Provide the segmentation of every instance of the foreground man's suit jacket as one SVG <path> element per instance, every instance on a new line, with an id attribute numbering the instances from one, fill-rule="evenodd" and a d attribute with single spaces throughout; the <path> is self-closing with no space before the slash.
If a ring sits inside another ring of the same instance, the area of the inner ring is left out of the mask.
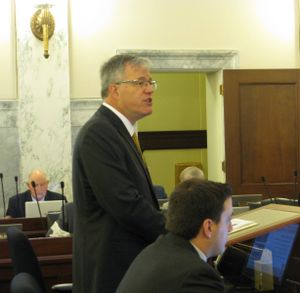
<path id="1" fill-rule="evenodd" d="M 78 135 L 74 151 L 73 162 L 73 185 L 75 212 L 74 249 L 74 268 L 73 272 L 74 292 L 89 293 L 114 292 L 130 264 L 139 252 L 146 246 L 154 241 L 164 230 L 164 218 L 159 211 L 158 203 L 155 197 L 150 177 L 141 157 L 133 141 L 121 120 L 108 108 L 101 106 L 91 119 L 84 125 Z"/>
<path id="2" fill-rule="evenodd" d="M 156 242 L 144 249 L 134 261 L 125 275 L 116 293 L 184 293 L 217 293 L 224 292 L 224 285 L 218 273 L 208 264 L 201 259 L 195 249 L 189 242 L 190 241 L 170 233 L 159 237 Z"/>

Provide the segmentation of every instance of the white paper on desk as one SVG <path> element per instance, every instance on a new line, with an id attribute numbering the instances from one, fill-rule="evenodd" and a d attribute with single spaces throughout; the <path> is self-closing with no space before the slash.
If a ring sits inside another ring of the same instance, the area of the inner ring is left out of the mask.
<path id="1" fill-rule="evenodd" d="M 258 223 L 254 222 L 255 221 L 241 219 L 237 218 L 233 218 L 231 221 L 232 227 L 232 231 L 229 233 L 233 233 L 247 228 L 252 227 L 256 225 L 258 225 Z"/>
<path id="2" fill-rule="evenodd" d="M 71 234 L 70 233 L 65 231 L 60 228 L 56 221 L 55 221 L 51 227 L 52 233 L 48 235 L 50 236 L 48 237 L 69 237 Z"/>

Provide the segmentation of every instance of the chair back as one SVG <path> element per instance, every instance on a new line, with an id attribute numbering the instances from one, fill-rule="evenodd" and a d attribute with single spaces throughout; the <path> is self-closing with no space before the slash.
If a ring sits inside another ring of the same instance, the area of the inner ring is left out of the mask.
<path id="1" fill-rule="evenodd" d="M 15 276 L 12 280 L 10 286 L 10 292 L 13 293 L 43 293 L 37 282 L 30 274 L 24 272 L 16 275 Z"/>
<path id="2" fill-rule="evenodd" d="M 36 281 L 43 292 L 45 292 L 45 286 L 41 270 L 35 253 L 32 247 L 30 242 L 24 233 L 18 229 L 14 227 L 10 227 L 7 231 L 7 237 L 10 255 L 12 262 L 14 270 L 15 275 L 18 275 L 20 273 L 27 273 L 33 277 Z"/>

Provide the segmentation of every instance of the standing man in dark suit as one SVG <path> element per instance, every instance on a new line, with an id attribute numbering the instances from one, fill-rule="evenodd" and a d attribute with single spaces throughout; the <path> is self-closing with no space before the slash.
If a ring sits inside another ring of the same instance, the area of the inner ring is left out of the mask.
<path id="1" fill-rule="evenodd" d="M 217 293 L 224 292 L 224 285 L 217 271 L 207 263 L 207 259 L 223 252 L 227 239 L 228 232 L 232 230 L 231 222 L 232 208 L 232 201 L 229 188 L 226 184 L 212 182 L 199 179 L 190 179 L 178 185 L 170 198 L 166 227 L 169 233 L 160 237 L 152 244 L 143 250 L 132 263 L 120 284 L 117 293 L 176 293 L 183 292 L 196 293 L 200 292 L 211 293 Z"/>
<path id="2" fill-rule="evenodd" d="M 131 263 L 140 251 L 155 240 L 164 230 L 164 217 L 159 211 L 159 207 L 154 192 L 150 176 L 142 156 L 132 137 L 136 129 L 136 121 L 152 113 L 152 96 L 157 84 L 151 77 L 149 70 L 149 64 L 146 59 L 127 55 L 115 55 L 101 67 L 102 95 L 104 102 L 95 114 L 82 128 L 78 135 L 74 150 L 73 163 L 73 180 L 75 224 L 74 237 L 74 292 L 81 293 L 100 293 L 104 292 L 113 293 Z"/>
<path id="3" fill-rule="evenodd" d="M 41 201 L 60 200 L 62 199 L 62 195 L 48 190 L 48 185 L 49 181 L 44 171 L 38 169 L 31 172 L 28 177 L 28 182 L 26 183 L 28 190 L 22 193 L 12 196 L 9 200 L 8 208 L 6 214 L 6 218 L 12 218 L 25 217 L 25 202 L 30 201 L 37 201 L 35 200 Z M 35 183 L 35 191 L 32 185 L 33 180 Z"/>

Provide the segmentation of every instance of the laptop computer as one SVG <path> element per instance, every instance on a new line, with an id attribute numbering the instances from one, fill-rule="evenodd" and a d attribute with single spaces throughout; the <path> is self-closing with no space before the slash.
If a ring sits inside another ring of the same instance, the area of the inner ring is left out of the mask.
<path id="1" fill-rule="evenodd" d="M 218 269 L 223 276 L 226 284 L 230 287 L 234 287 L 237 291 L 242 288 L 244 290 L 249 289 L 249 292 L 253 292 L 255 284 L 255 262 L 261 260 L 265 250 L 271 251 L 271 257 L 272 275 L 269 277 L 273 279 L 273 284 L 275 288 L 281 288 L 288 265 L 289 261 L 297 236 L 299 228 L 299 224 L 291 224 L 284 227 L 270 232 L 255 238 L 252 245 L 246 244 L 239 244 L 228 247 L 225 251 L 217 265 Z M 269 266 L 262 266 L 261 274 L 269 274 Z"/>
<path id="2" fill-rule="evenodd" d="M 280 287 L 284 278 L 284 274 L 285 274 L 292 250 L 295 242 L 299 227 L 299 224 L 291 224 L 289 225 L 271 232 L 261 236 L 257 237 L 254 242 L 245 268 L 244 275 L 250 279 L 254 280 L 255 276 L 255 262 L 261 259 L 263 255 L 263 251 L 266 249 L 270 251 L 271 253 L 272 274 L 275 287 Z M 266 271 L 264 271 L 264 267 L 262 267 L 262 273 L 268 274 L 267 267 L 266 265 Z"/>
<path id="3" fill-rule="evenodd" d="M 39 201 L 39 204 L 41 212 L 42 217 L 46 217 L 48 213 L 53 212 L 60 212 L 62 205 L 62 201 L 60 200 L 53 200 L 49 201 Z M 29 201 L 29 202 L 25 202 L 25 217 L 27 218 L 31 218 L 40 217 L 37 201 Z"/>

